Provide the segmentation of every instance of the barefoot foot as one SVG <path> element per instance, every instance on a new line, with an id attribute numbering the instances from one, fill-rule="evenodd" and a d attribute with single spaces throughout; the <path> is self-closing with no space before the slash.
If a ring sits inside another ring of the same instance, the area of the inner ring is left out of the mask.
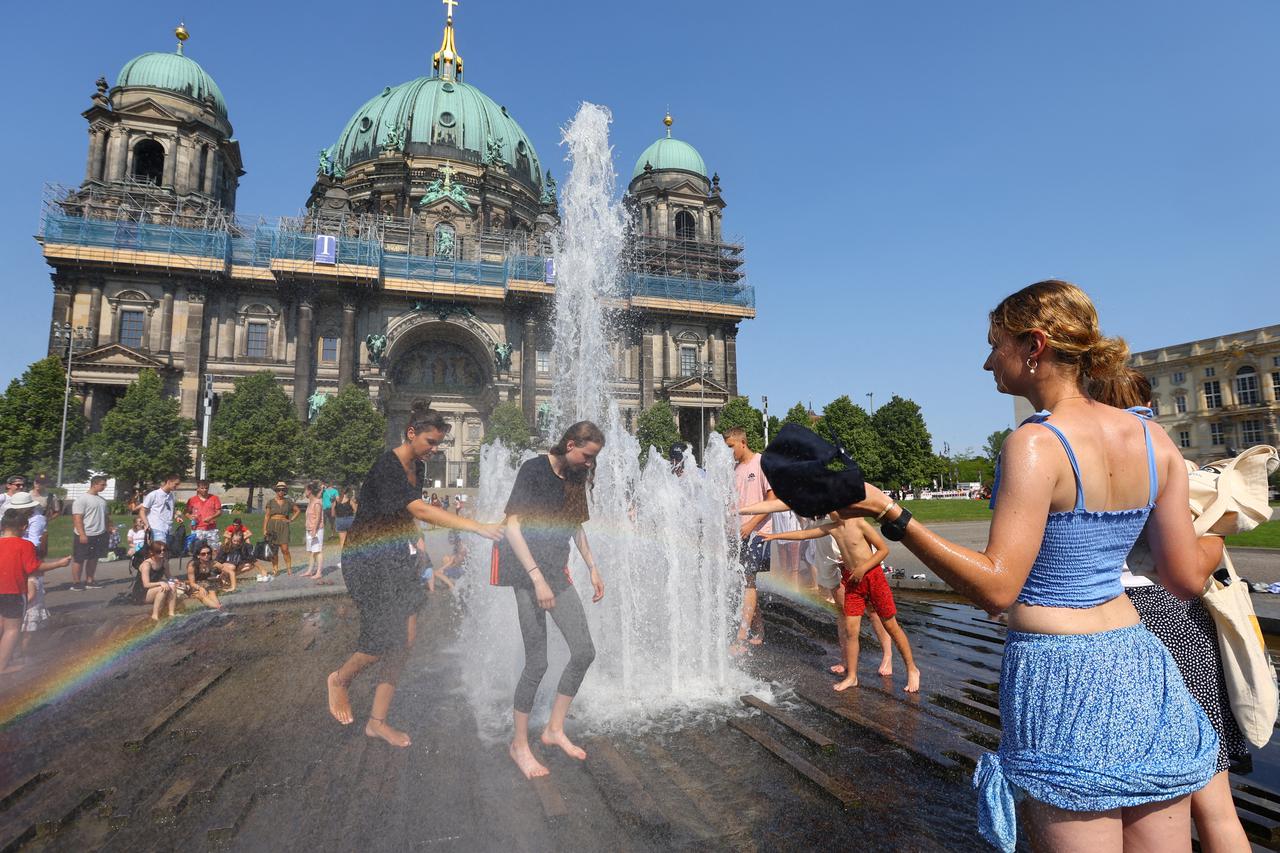
<path id="1" fill-rule="evenodd" d="M 832 674 L 840 675 L 844 675 L 846 671 L 845 665 L 841 663 L 829 666 L 829 669 Z"/>
<path id="2" fill-rule="evenodd" d="M 328 699 L 329 709 L 332 716 L 343 725 L 348 725 L 354 722 L 346 686 L 339 679 L 336 671 L 327 677 Z"/>
<path id="3" fill-rule="evenodd" d="M 838 692 L 842 692 L 851 687 L 856 687 L 858 683 L 857 677 L 851 675 L 833 685 L 833 689 Z"/>
<path id="4" fill-rule="evenodd" d="M 917 668 L 913 668 L 908 671 L 908 677 L 906 686 L 904 687 L 904 691 L 910 693 L 915 693 L 919 691 L 920 683 L 920 672 Z"/>
<path id="5" fill-rule="evenodd" d="M 404 748 L 411 745 L 411 739 L 407 734 L 390 726 L 383 720 L 377 720 L 370 718 L 365 729 L 365 734 L 370 737 L 381 738 L 393 746 Z"/>
<path id="6" fill-rule="evenodd" d="M 884 676 L 892 675 L 893 672 L 892 661 L 891 657 L 886 656 L 882 661 L 878 669 L 878 674 Z"/>
<path id="7" fill-rule="evenodd" d="M 528 746 L 519 747 L 513 742 L 509 747 L 509 755 L 526 778 L 531 779 L 538 777 L 544 777 L 549 775 L 549 770 L 537 760 Z"/>
<path id="8" fill-rule="evenodd" d="M 570 741 L 564 731 L 554 732 L 546 728 L 541 735 L 541 740 L 544 745 L 551 746 L 558 746 L 569 756 L 579 760 L 585 760 L 586 752 Z"/>

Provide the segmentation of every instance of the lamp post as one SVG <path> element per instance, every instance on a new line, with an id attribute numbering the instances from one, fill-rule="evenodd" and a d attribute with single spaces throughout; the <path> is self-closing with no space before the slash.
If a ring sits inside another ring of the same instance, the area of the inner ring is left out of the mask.
<path id="1" fill-rule="evenodd" d="M 62 324 L 55 322 L 53 326 L 53 336 L 60 344 L 66 342 L 64 403 L 62 417 L 57 482 L 60 489 L 63 485 L 65 445 L 73 360 L 75 350 L 86 346 L 91 339 L 93 328 L 85 326 L 73 326 L 68 323 Z"/>
<path id="2" fill-rule="evenodd" d="M 869 414 L 874 414 L 875 411 L 874 406 L 874 392 L 869 392 L 864 395 L 868 397 L 869 403 Z"/>
<path id="3" fill-rule="evenodd" d="M 705 394 L 706 384 L 712 373 L 713 364 L 709 362 L 699 362 L 698 368 L 700 381 L 700 438 L 697 456 L 700 460 L 705 451 L 706 412 L 705 407 Z"/>

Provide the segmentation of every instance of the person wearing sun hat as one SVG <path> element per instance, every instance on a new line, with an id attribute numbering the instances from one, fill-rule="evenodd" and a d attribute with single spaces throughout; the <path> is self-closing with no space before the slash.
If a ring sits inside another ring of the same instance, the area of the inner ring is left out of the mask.
<path id="1" fill-rule="evenodd" d="M 279 480 L 274 486 L 275 498 L 266 502 L 264 509 L 263 536 L 265 541 L 273 546 L 271 552 L 272 576 L 278 575 L 280 554 L 284 556 L 287 574 L 292 574 L 292 561 L 289 546 L 291 522 L 299 515 L 300 511 L 296 504 L 288 498 L 288 484 Z"/>

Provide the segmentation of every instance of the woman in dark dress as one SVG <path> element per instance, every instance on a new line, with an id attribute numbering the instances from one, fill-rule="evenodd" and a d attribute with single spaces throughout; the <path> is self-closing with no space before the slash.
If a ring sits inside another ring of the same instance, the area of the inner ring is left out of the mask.
<path id="1" fill-rule="evenodd" d="M 501 524 L 482 524 L 452 515 L 422 500 L 423 460 L 435 451 L 451 427 L 444 418 L 419 400 L 413 404 L 402 445 L 383 453 L 375 462 L 361 488 L 354 522 L 346 540 L 342 557 L 344 581 L 360 616 L 360 632 L 355 652 L 327 680 L 330 713 L 344 726 L 354 721 L 347 690 L 352 681 L 363 669 L 377 662 L 379 669 L 366 735 L 381 738 L 395 746 L 406 747 L 412 742 L 407 734 L 386 724 L 400 672 L 416 635 L 416 612 L 423 599 L 416 563 L 408 548 L 420 535 L 414 520 L 474 533 L 495 541 L 501 538 Z"/>

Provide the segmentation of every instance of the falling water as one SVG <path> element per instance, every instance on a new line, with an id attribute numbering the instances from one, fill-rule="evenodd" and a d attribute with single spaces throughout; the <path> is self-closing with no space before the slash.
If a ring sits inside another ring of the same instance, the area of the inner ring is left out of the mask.
<path id="1" fill-rule="evenodd" d="M 557 278 L 554 323 L 552 441 L 564 427 L 582 418 L 596 421 L 606 434 L 606 445 L 598 460 L 587 534 L 607 589 L 603 602 L 592 605 L 589 572 L 574 549 L 572 571 L 576 593 L 582 596 L 598 654 L 574 705 L 576 718 L 601 728 L 656 726 L 725 705 L 746 690 L 763 689 L 734 667 L 727 651 L 742 584 L 729 545 L 736 533 L 731 453 L 717 434 L 709 439 L 702 471 L 687 457 L 684 476 L 677 476 L 653 448 L 642 468 L 637 440 L 622 425 L 611 384 L 614 360 L 609 346 L 619 332 L 607 322 L 607 312 L 619 293 L 625 214 L 615 195 L 615 178 L 608 139 L 609 111 L 586 103 L 562 135 L 572 167 L 562 195 L 563 222 L 555 240 Z M 486 728 L 498 729 L 509 721 L 511 694 L 524 658 L 511 591 L 488 586 L 488 550 L 473 555 L 467 574 L 460 650 L 479 676 L 466 684 L 469 697 Z M 520 460 L 504 447 L 493 445 L 482 450 L 477 518 L 500 518 Z M 556 629 L 551 628 L 550 667 L 539 694 L 539 708 L 547 707 L 568 652 Z"/>

